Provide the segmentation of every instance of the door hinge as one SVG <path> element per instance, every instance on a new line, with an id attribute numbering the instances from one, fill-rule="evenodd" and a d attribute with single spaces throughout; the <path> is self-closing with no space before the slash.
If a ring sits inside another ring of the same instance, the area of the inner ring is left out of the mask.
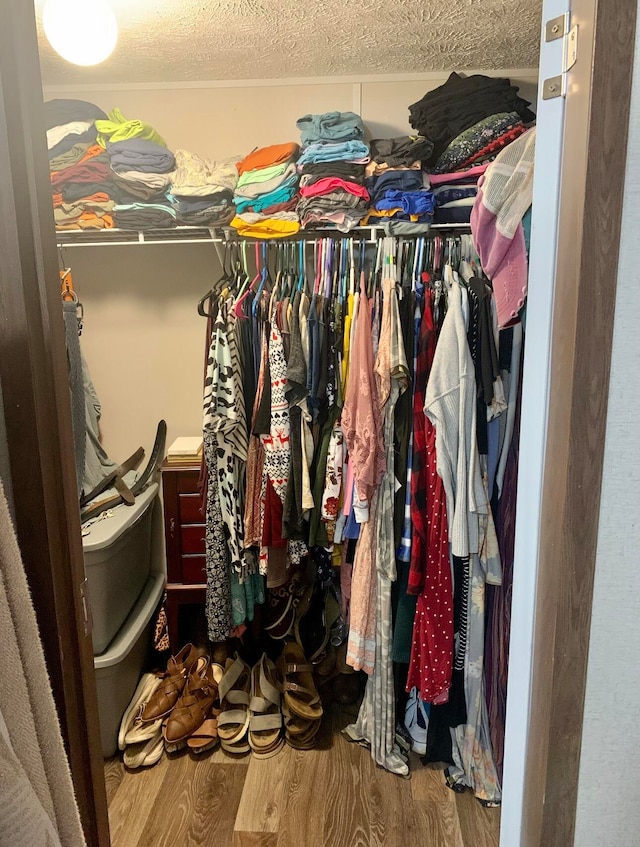
<path id="1" fill-rule="evenodd" d="M 566 86 L 567 74 L 576 62 L 577 57 L 578 25 L 570 26 L 570 12 L 561 15 L 548 21 L 545 26 L 545 41 L 550 42 L 563 38 L 562 61 L 561 73 L 557 75 L 544 80 L 543 85 L 542 98 L 546 100 L 566 96 Z"/>
<path id="2" fill-rule="evenodd" d="M 80 585 L 80 594 L 83 608 L 84 626 L 84 631 L 86 636 L 90 635 L 92 631 L 92 614 L 87 580 L 86 577 Z"/>

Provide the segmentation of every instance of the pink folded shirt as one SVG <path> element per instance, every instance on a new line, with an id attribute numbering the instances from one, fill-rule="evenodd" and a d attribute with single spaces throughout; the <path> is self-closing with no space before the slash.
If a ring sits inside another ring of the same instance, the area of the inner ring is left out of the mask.
<path id="1" fill-rule="evenodd" d="M 450 183 L 458 182 L 462 180 L 475 181 L 471 178 L 478 177 L 484 173 L 488 167 L 490 163 L 485 163 L 470 168 L 466 170 L 456 172 L 440 174 L 428 174 L 429 181 L 431 186 L 435 186 Z"/>
<path id="2" fill-rule="evenodd" d="M 333 191 L 342 189 L 365 200 L 369 200 L 369 193 L 365 187 L 353 182 L 347 181 L 337 177 L 326 177 L 309 186 L 302 187 L 300 192 L 303 197 L 310 197 L 329 193 Z"/>

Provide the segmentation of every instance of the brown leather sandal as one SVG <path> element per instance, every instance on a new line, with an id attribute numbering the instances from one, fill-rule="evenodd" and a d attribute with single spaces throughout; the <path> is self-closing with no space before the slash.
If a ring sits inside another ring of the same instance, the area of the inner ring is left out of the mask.
<path id="1" fill-rule="evenodd" d="M 322 707 L 313 676 L 313 667 L 307 661 L 300 645 L 295 642 L 288 642 L 285 646 L 279 660 L 279 668 L 284 681 L 284 701 L 288 711 L 292 714 L 307 721 L 315 721 L 321 719 L 323 712 Z"/>
<path id="2" fill-rule="evenodd" d="M 188 674 L 196 662 L 204 653 L 203 649 L 194 647 L 190 642 L 184 646 L 176 655 L 169 658 L 167 665 L 166 675 L 145 706 L 140 718 L 142 722 L 152 722 L 164 718 L 171 713 L 182 693 L 186 684 Z"/>
<path id="3" fill-rule="evenodd" d="M 223 674 L 220 665 L 212 664 L 208 656 L 198 659 L 188 678 L 184 691 L 164 725 L 163 732 L 166 752 L 174 752 L 187 745 L 188 740 L 198 731 L 209 717 L 218 700 L 218 686 Z M 217 734 L 200 743 L 201 739 L 195 740 L 193 749 L 203 753 L 202 747 L 209 749 L 217 743 Z"/>

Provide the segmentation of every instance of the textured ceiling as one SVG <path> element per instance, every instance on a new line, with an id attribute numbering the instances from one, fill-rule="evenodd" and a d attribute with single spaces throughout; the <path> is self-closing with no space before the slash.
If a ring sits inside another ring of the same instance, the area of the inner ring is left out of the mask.
<path id="1" fill-rule="evenodd" d="M 82 68 L 66 63 L 52 50 L 41 30 L 40 13 L 44 0 L 36 0 L 43 79 L 45 84 L 157 82 L 425 72 L 469 68 L 525 68 L 537 66 L 539 31 L 542 0 L 340 0 L 316 0 L 292 3 L 281 0 L 111 0 L 120 28 L 119 42 L 112 56 L 98 67 Z"/>

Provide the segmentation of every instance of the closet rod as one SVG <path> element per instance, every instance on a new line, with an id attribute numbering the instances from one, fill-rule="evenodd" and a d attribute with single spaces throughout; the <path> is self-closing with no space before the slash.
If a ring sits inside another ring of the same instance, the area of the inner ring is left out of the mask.
<path id="1" fill-rule="evenodd" d="M 164 231 L 139 231 L 112 229 L 100 233 L 90 234 L 84 231 L 57 233 L 58 247 L 134 246 L 168 244 L 189 244 L 243 242 L 286 242 L 333 237 L 337 239 L 348 238 L 364 239 L 369 243 L 376 243 L 378 239 L 387 235 L 383 227 L 356 227 L 348 233 L 343 233 L 336 229 L 301 230 L 296 234 L 284 239 L 256 239 L 237 236 L 232 228 L 214 229 L 184 226 Z M 470 224 L 433 224 L 420 236 L 428 236 L 431 231 L 442 232 L 470 232 Z M 398 237 L 416 237 L 399 235 Z"/>

